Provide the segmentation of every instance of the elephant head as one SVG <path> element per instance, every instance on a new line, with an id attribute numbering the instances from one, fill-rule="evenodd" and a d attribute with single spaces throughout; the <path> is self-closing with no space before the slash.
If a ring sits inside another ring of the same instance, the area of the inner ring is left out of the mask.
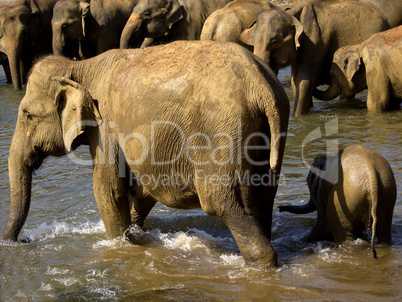
<path id="1" fill-rule="evenodd" d="M 139 46 L 145 38 L 160 38 L 167 34 L 173 25 L 184 17 L 183 13 L 183 8 L 177 0 L 140 0 L 134 8 L 132 13 L 123 30 L 120 42 L 120 48 L 127 48 L 133 45 Z"/>
<path id="2" fill-rule="evenodd" d="M 41 26 L 39 18 L 37 14 L 32 12 L 29 8 L 23 5 L 19 5 L 14 7 L 6 6 L 0 8 L 0 43 L 3 47 L 2 51 L 7 54 L 9 62 L 11 75 L 14 88 L 18 89 L 22 89 L 22 84 L 25 79 L 26 74 L 30 67 L 30 63 L 32 60 L 31 48 L 35 47 L 31 44 L 35 41 L 35 37 L 40 30 Z M 22 64 L 23 70 L 20 69 Z"/>
<path id="3" fill-rule="evenodd" d="M 254 54 L 258 56 L 266 62 L 268 63 L 275 73 L 277 73 L 279 69 L 290 65 L 296 61 L 297 49 L 300 45 L 299 41 L 303 30 L 301 23 L 294 17 L 279 9 L 271 9 L 269 10 L 265 10 L 259 14 L 256 21 L 247 29 L 242 32 L 240 39 L 243 43 L 254 47 Z"/>
<path id="4" fill-rule="evenodd" d="M 2 239 L 16 241 L 28 214 L 30 202 L 32 174 L 34 170 L 39 168 L 44 158 L 50 155 L 61 156 L 74 149 L 85 142 L 85 127 L 97 127 L 101 120 L 100 115 L 89 93 L 80 85 L 64 77 L 49 78 L 42 75 L 48 71 L 42 65 L 38 73 L 30 75 L 26 96 L 22 99 L 19 107 L 17 124 L 9 152 L 9 173 L 11 201 L 9 218 Z"/>
<path id="5" fill-rule="evenodd" d="M 81 58 L 83 55 L 80 49 L 80 43 L 84 38 L 86 34 L 86 18 L 89 14 L 90 6 L 88 2 L 76 0 L 64 0 L 57 2 L 54 8 L 52 22 L 52 33 L 53 31 L 52 44 L 54 55 L 63 55 L 71 58 L 76 57 Z"/>
<path id="6" fill-rule="evenodd" d="M 330 71 L 331 79 L 329 87 L 326 91 L 315 91 L 314 96 L 322 100 L 332 100 L 341 94 L 341 99 L 349 98 L 362 91 L 367 88 L 365 73 L 365 68 L 358 51 L 357 46 L 346 46 L 337 50 L 334 55 Z"/>

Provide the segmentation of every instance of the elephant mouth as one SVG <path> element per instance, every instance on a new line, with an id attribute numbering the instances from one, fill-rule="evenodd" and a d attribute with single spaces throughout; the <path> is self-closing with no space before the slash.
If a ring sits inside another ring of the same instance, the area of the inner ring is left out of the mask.
<path id="1" fill-rule="evenodd" d="M 39 169 L 43 162 L 44 158 L 46 158 L 47 154 L 42 150 L 38 147 L 35 147 L 35 149 L 29 157 L 28 167 L 29 167 L 34 170 L 35 170 Z"/>

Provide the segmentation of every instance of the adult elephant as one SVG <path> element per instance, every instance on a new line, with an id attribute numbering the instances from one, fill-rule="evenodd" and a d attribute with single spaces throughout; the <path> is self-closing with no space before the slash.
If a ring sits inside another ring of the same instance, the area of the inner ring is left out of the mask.
<path id="1" fill-rule="evenodd" d="M 139 0 L 125 26 L 121 36 L 120 44 L 120 48 L 126 48 L 140 46 L 145 47 L 153 43 L 158 44 L 166 43 L 177 40 L 199 40 L 203 25 L 208 16 L 216 10 L 224 6 L 232 0 L 201 0 L 197 1 L 189 0 Z"/>
<path id="2" fill-rule="evenodd" d="M 384 15 L 389 23 L 390 27 L 394 27 L 402 25 L 402 1 L 398 0 L 354 0 L 357 1 L 364 2 L 368 2 L 372 4 L 378 8 Z M 327 0 L 294 0 L 293 3 L 295 5 L 301 5 L 313 2 L 320 1 L 329 1 Z M 342 0 L 345 1 L 351 1 L 349 0 Z"/>
<path id="3" fill-rule="evenodd" d="M 52 44 L 54 54 L 59 55 L 63 55 L 72 58 L 77 58 L 82 59 L 91 57 L 113 48 L 119 48 L 120 38 L 121 33 L 138 0 L 118 0 L 114 1 L 102 0 L 91 0 L 90 2 L 78 0 L 61 0 L 54 6 L 52 22 L 53 39 Z"/>
<path id="4" fill-rule="evenodd" d="M 274 10 L 261 12 L 255 24 L 243 32 L 241 38 L 244 43 L 254 46 L 254 54 L 261 57 L 274 68 L 281 68 L 288 65 L 292 65 L 292 84 L 295 100 L 293 111 L 294 115 L 306 114 L 312 106 L 312 96 L 317 86 L 329 83 L 330 77 L 329 72 L 335 50 L 340 47 L 362 42 L 373 34 L 390 28 L 389 24 L 380 10 L 370 3 L 352 0 L 323 1 L 316 0 L 300 2 L 304 5 L 297 6 L 285 12 Z M 304 33 L 298 37 L 297 27 L 293 17 L 300 21 Z"/>
<path id="5" fill-rule="evenodd" d="M 5 47 L 9 62 L 11 75 L 13 84 L 16 89 L 21 89 L 26 80 L 28 72 L 32 66 L 33 60 L 52 51 L 51 46 L 51 27 L 50 22 L 52 17 L 53 7 L 58 0 L 19 0 L 12 6 L 6 6 L 0 7 L 0 44 L 4 42 Z"/>
<path id="6" fill-rule="evenodd" d="M 398 0 L 360 0 L 363 1 L 369 2 L 371 3 L 381 10 L 381 11 L 384 15 L 389 23 L 391 27 L 396 27 L 400 25 L 402 25 L 402 1 Z"/>
<path id="7" fill-rule="evenodd" d="M 56 56 L 46 58 L 36 64 L 28 81 L 26 94 L 20 104 L 17 124 L 10 148 L 9 165 L 11 204 L 9 219 L 3 235 L 3 240 L 16 240 L 27 217 L 31 194 L 32 172 L 39 167 L 47 155 L 61 156 L 83 144 L 89 144 L 94 170 L 93 174 L 94 194 L 109 237 L 123 236 L 129 226 L 132 218 L 136 223 L 141 224 L 157 200 L 170 207 L 186 209 L 201 207 L 207 214 L 220 216 L 230 229 L 245 259 L 267 267 L 277 264 L 276 252 L 270 244 L 272 209 L 284 152 L 289 114 L 289 102 L 283 89 L 270 68 L 238 44 L 195 41 L 178 41 L 171 44 L 142 49 L 122 50 L 111 50 L 89 60 L 75 61 Z M 134 199 L 133 214 L 130 218 L 129 199 Z"/>

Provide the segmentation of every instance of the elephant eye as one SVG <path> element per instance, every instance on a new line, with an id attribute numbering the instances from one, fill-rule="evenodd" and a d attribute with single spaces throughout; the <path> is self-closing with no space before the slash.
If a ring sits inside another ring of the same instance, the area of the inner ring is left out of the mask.
<path id="1" fill-rule="evenodd" d="M 31 120 L 32 119 L 32 115 L 28 110 L 24 109 L 23 112 L 25 116 L 27 119 L 27 120 Z"/>
<path id="2" fill-rule="evenodd" d="M 147 18 L 151 18 L 151 14 L 152 16 L 151 11 L 146 11 L 143 13 L 143 17 Z"/>
<path id="3" fill-rule="evenodd" d="M 65 29 L 69 26 L 67 24 L 63 24 L 61 27 L 63 29 Z"/>
<path id="4" fill-rule="evenodd" d="M 271 39 L 270 43 L 271 45 L 275 45 L 278 41 L 277 42 L 277 38 L 272 38 L 274 39 Z"/>

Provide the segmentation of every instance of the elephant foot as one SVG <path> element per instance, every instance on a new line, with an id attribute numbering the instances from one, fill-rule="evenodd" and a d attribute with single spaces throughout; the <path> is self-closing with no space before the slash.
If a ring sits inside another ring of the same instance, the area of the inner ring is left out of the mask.
<path id="1" fill-rule="evenodd" d="M 255 266 L 264 269 L 275 267 L 278 267 L 278 256 L 269 239 L 258 225 L 253 221 L 251 217 L 245 215 L 242 216 L 225 220 L 245 260 L 248 265 Z"/>
<path id="2" fill-rule="evenodd" d="M 33 241 L 29 238 L 21 238 L 20 242 L 23 243 L 30 243 Z"/>
<path id="3" fill-rule="evenodd" d="M 150 234 L 146 228 L 137 224 L 133 224 L 125 231 L 123 235 L 126 240 L 131 243 L 137 245 L 142 245 L 148 243 L 155 242 L 156 238 Z"/>

